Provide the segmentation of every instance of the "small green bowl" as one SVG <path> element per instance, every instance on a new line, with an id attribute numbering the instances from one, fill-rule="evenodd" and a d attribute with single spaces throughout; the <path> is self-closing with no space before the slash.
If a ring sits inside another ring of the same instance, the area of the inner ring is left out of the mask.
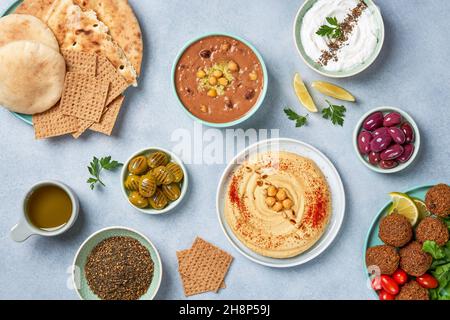
<path id="1" fill-rule="evenodd" d="M 402 110 L 394 107 L 384 106 L 370 110 L 361 117 L 357 123 L 353 132 L 353 146 L 358 158 L 365 166 L 374 171 L 380 173 L 395 173 L 405 169 L 413 163 L 419 153 L 420 147 L 421 142 L 419 129 L 415 121 L 409 114 Z M 362 125 L 365 119 L 371 114 L 380 110 L 384 114 L 391 112 L 396 112 L 400 114 L 404 120 L 411 124 L 414 131 L 415 137 L 413 144 L 414 144 L 414 150 L 413 154 L 409 160 L 404 163 L 400 163 L 397 167 L 390 169 L 383 169 L 379 167 L 375 166 L 368 162 L 366 158 L 362 156 L 358 149 L 358 145 L 357 140 L 358 136 L 362 129 Z"/>
<path id="2" fill-rule="evenodd" d="M 159 289 L 161 283 L 163 272 L 160 256 L 156 248 L 148 238 L 142 234 L 132 229 L 119 226 L 116 227 L 110 227 L 99 230 L 90 236 L 82 243 L 75 256 L 72 268 L 72 283 L 80 299 L 85 300 L 101 300 L 98 296 L 92 292 L 87 282 L 84 269 L 89 255 L 95 246 L 99 244 L 102 241 L 111 237 L 118 236 L 130 237 L 139 241 L 142 245 L 146 247 L 149 252 L 154 263 L 154 271 L 153 278 L 148 290 L 139 300 L 153 300 Z"/>
<path id="3" fill-rule="evenodd" d="M 370 66 L 376 59 L 381 51 L 384 42 L 385 32 L 383 19 L 379 9 L 372 0 L 363 0 L 367 5 L 369 10 L 371 10 L 375 13 L 379 26 L 378 43 L 372 55 L 362 64 L 358 65 L 351 69 L 340 71 L 327 71 L 319 64 L 307 55 L 303 47 L 301 40 L 301 28 L 304 16 L 306 13 L 318 0 L 306 0 L 298 11 L 294 22 L 293 31 L 294 42 L 301 57 L 308 67 L 309 67 L 318 73 L 325 76 L 333 78 L 343 78 L 353 76 L 360 73 Z"/>
<path id="4" fill-rule="evenodd" d="M 261 55 L 253 45 L 247 41 L 237 36 L 225 33 L 210 33 L 193 39 L 186 43 L 177 55 L 172 67 L 172 75 L 171 79 L 172 83 L 172 88 L 175 96 L 180 106 L 187 115 L 193 119 L 207 126 L 219 128 L 229 127 L 237 125 L 249 119 L 252 115 L 256 113 L 263 103 L 267 92 L 268 84 L 268 74 L 266 66 L 264 61 Z M 238 40 L 246 45 L 254 52 L 258 59 L 261 65 L 264 77 L 264 82 L 262 91 L 258 99 L 253 107 L 244 115 L 240 118 L 231 122 L 219 123 L 208 122 L 197 117 L 190 112 L 188 110 L 183 104 L 181 100 L 178 95 L 176 88 L 175 79 L 176 68 L 179 61 L 186 49 L 196 42 L 200 40 L 211 36 L 226 36 Z"/>

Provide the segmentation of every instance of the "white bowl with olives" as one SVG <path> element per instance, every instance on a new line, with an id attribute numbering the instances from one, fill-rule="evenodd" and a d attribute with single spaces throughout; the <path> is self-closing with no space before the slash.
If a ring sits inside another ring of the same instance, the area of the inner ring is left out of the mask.
<path id="1" fill-rule="evenodd" d="M 165 149 L 156 147 L 151 147 L 139 151 L 133 154 L 127 161 L 123 167 L 121 177 L 122 191 L 127 201 L 132 207 L 141 212 L 147 214 L 160 214 L 168 212 L 176 207 L 183 199 L 187 191 L 188 185 L 188 177 L 186 168 L 180 158 L 173 153 Z"/>

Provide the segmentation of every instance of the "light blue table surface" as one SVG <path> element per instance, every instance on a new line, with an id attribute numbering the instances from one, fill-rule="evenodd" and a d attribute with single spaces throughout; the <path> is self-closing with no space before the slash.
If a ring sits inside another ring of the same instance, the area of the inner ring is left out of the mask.
<path id="1" fill-rule="evenodd" d="M 128 92 L 125 106 L 112 137 L 89 133 L 77 141 L 67 137 L 35 142 L 32 128 L 0 108 L 0 156 L 1 170 L 0 197 L 0 298 L 29 299 L 77 299 L 76 293 L 68 289 L 69 269 L 79 245 L 92 233 L 103 227 L 119 225 L 135 228 L 149 237 L 160 251 L 164 269 L 163 281 L 157 299 L 184 299 L 178 272 L 175 251 L 189 247 L 197 235 L 230 252 L 235 258 L 226 280 L 227 288 L 218 294 L 195 295 L 196 299 L 372 299 L 372 294 L 367 287 L 363 267 L 362 246 L 373 217 L 388 199 L 387 192 L 395 190 L 403 190 L 417 185 L 440 182 L 450 183 L 450 58 L 450 44 L 447 29 L 450 0 L 377 0 L 385 21 L 386 39 L 381 55 L 371 67 L 360 75 L 347 79 L 333 81 L 348 89 L 358 97 L 358 104 L 347 103 L 348 110 L 344 127 L 334 127 L 318 115 L 310 116 L 308 127 L 296 129 L 281 110 L 288 105 L 303 113 L 290 84 L 295 72 L 300 72 L 307 81 L 325 79 L 307 68 L 298 55 L 293 41 L 292 28 L 296 12 L 303 1 L 252 0 L 246 1 L 186 1 L 131 1 L 140 21 L 145 41 L 144 63 L 139 87 Z M 340 173 L 346 190 L 347 209 L 344 223 L 339 235 L 331 247 L 316 259 L 302 266 L 281 270 L 261 266 L 248 260 L 237 252 L 227 240 L 219 225 L 215 208 L 215 193 L 218 181 L 225 165 L 188 165 L 191 186 L 185 202 L 172 213 L 162 216 L 145 216 L 132 209 L 124 200 L 120 189 L 119 174 L 104 174 L 107 189 L 91 191 L 85 181 L 88 176 L 86 166 L 93 156 L 111 155 L 116 159 L 124 161 L 138 149 L 150 146 L 173 148 L 172 134 L 177 127 L 193 131 L 193 121 L 179 109 L 170 84 L 170 71 L 174 57 L 185 42 L 197 35 L 215 31 L 233 33 L 249 40 L 258 48 L 266 62 L 270 76 L 270 85 L 264 106 L 241 128 L 280 128 L 280 136 L 298 139 L 316 146 L 332 160 Z M 419 158 L 410 170 L 392 175 L 375 174 L 361 164 L 354 153 L 351 139 L 353 127 L 361 115 L 370 109 L 382 105 L 401 107 L 413 116 L 421 129 L 422 147 Z M 66 234 L 57 238 L 32 237 L 24 243 L 14 243 L 9 237 L 9 229 L 19 220 L 22 196 L 30 185 L 42 179 L 58 179 L 70 185 L 80 197 L 82 211 L 76 225 Z M 0 1 L 0 11 L 5 11 L 14 0 Z M 314 94 L 321 106 L 324 97 Z"/>

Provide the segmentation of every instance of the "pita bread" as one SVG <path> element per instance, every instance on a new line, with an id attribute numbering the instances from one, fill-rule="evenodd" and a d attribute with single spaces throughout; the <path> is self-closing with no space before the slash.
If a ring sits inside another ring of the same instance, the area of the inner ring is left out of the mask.
<path id="1" fill-rule="evenodd" d="M 32 40 L 43 44 L 59 52 L 59 45 L 52 31 L 40 20 L 32 15 L 10 14 L 0 19 L 0 47 L 10 42 L 20 40 Z"/>
<path id="2" fill-rule="evenodd" d="M 21 14 L 27 14 L 32 15 L 38 18 L 45 23 L 46 23 L 49 17 L 53 10 L 54 3 L 58 1 L 52 0 L 24 0 L 17 8 L 14 13 Z"/>
<path id="3" fill-rule="evenodd" d="M 137 19 L 128 1 L 124 0 L 75 0 L 73 1 L 85 10 L 92 10 L 96 12 L 98 19 L 104 23 L 109 29 L 110 34 L 114 40 L 124 51 L 126 56 L 130 61 L 138 74 L 140 73 L 143 51 L 143 44 L 141 30 Z"/>
<path id="4" fill-rule="evenodd" d="M 33 114 L 42 112 L 47 110 L 56 104 L 60 98 L 64 84 L 66 66 L 65 61 L 62 55 L 51 48 L 35 41 L 22 40 L 9 43 L 0 48 L 0 64 L 2 67 L 0 74 L 0 104 L 12 111 L 27 114 Z"/>

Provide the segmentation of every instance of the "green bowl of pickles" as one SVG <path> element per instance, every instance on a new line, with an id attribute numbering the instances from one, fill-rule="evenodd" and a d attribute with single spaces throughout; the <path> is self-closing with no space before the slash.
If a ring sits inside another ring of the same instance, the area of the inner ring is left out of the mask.
<path id="1" fill-rule="evenodd" d="M 161 214 L 169 212 L 177 206 L 183 199 L 186 194 L 188 186 L 188 177 L 186 168 L 180 158 L 173 153 L 165 149 L 157 147 L 151 147 L 139 151 L 133 154 L 127 161 L 123 167 L 121 177 L 121 183 L 123 194 L 127 201 L 132 207 L 141 212 L 147 214 Z"/>

